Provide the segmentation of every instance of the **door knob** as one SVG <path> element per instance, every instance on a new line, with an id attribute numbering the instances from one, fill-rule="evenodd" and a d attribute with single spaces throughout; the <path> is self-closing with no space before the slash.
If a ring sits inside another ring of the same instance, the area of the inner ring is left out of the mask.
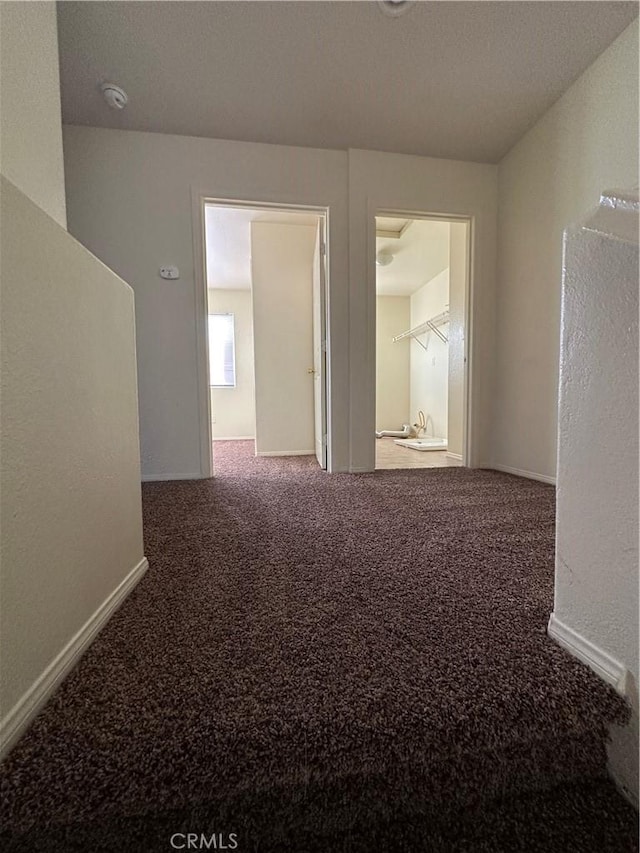
<path id="1" fill-rule="evenodd" d="M 315 372 L 316 372 L 314 368 L 308 368 L 307 373 L 310 374 L 315 374 Z"/>

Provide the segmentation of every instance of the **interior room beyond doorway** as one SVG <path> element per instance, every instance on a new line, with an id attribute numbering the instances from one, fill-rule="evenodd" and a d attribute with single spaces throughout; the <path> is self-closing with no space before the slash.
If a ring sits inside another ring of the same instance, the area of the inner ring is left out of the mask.
<path id="1" fill-rule="evenodd" d="M 468 222 L 438 218 L 412 218 L 387 215 L 376 218 L 376 468 L 418 468 L 459 466 L 465 464 L 465 404 L 466 382 L 465 333 L 468 266 Z"/>
<path id="2" fill-rule="evenodd" d="M 326 467 L 325 369 L 324 288 L 324 214 L 317 212 L 205 203 L 205 219 L 209 396 L 214 470 L 216 465 L 216 445 L 222 454 L 230 441 L 250 442 L 256 456 L 315 455 L 321 467 Z"/>

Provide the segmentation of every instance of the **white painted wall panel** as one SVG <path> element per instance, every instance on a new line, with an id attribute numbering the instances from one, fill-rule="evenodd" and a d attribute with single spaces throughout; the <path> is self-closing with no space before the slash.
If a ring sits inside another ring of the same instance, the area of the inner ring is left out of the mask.
<path id="1" fill-rule="evenodd" d="M 636 20 L 597 60 L 499 163 L 499 286 L 496 305 L 496 392 L 493 413 L 493 463 L 554 478 L 556 470 L 557 400 L 563 229 L 596 206 L 601 190 L 613 186 L 638 186 L 638 24 Z"/>
<path id="2" fill-rule="evenodd" d="M 42 674 L 66 644 L 143 558 L 133 291 L 88 252 L 53 219 L 3 178 L 1 195 L 2 215 L 1 386 L 2 408 L 0 508 L 3 522 L 1 549 L 2 612 L 0 621 L 2 654 L 1 715 L 5 715 Z"/>
<path id="3" fill-rule="evenodd" d="M 39 2 L 0 2 L 0 98 L 2 106 L 2 120 L 0 124 L 0 172 L 62 226 L 66 228 L 66 215 L 59 76 L 56 3 L 50 0 Z"/>
<path id="4" fill-rule="evenodd" d="M 70 232 L 134 287 L 136 298 L 142 470 L 147 477 L 179 475 L 201 476 L 195 302 L 194 255 L 191 191 L 197 191 L 214 198 L 330 207 L 328 243 L 330 275 L 328 306 L 331 322 L 328 344 L 335 367 L 329 377 L 329 419 L 333 428 L 332 459 L 334 470 L 348 470 L 349 462 L 348 288 L 347 153 L 342 152 L 71 126 L 63 128 Z M 168 263 L 176 264 L 182 273 L 179 281 L 164 281 L 158 277 L 158 267 Z"/>
<path id="5" fill-rule="evenodd" d="M 410 328 L 410 300 L 408 296 L 378 296 L 376 301 L 377 313 L 376 374 L 376 430 L 400 430 L 404 422 L 409 422 L 410 414 L 409 387 L 410 383 L 410 340 L 405 340 L 394 343 L 392 338 Z"/>
<path id="6" fill-rule="evenodd" d="M 417 340 L 410 340 L 410 362 L 411 384 L 410 393 L 411 423 L 418 422 L 418 412 L 423 411 L 428 424 L 426 435 L 447 439 L 448 431 L 448 383 L 449 361 L 448 344 L 443 341 L 432 331 L 420 335 L 420 342 L 426 346 L 426 351 Z M 449 302 L 449 270 L 445 269 L 411 296 L 411 328 L 415 327 L 445 311 Z M 449 331 L 445 325 L 443 332 Z"/>
<path id="7" fill-rule="evenodd" d="M 374 435 L 375 413 L 375 301 L 376 297 L 375 236 L 375 216 L 383 211 L 421 212 L 472 218 L 472 257 L 474 333 L 470 341 L 471 355 L 469 366 L 472 384 L 470 418 L 475 439 L 472 458 L 467 462 L 473 466 L 489 464 L 493 384 L 497 204 L 497 166 L 358 150 L 349 150 L 349 350 L 351 433 L 351 470 L 372 470 L 375 462 L 375 438 L 364 442 L 362 435 Z"/>
<path id="8" fill-rule="evenodd" d="M 636 211 L 606 209 L 566 232 L 562 294 L 562 330 L 560 382 L 555 608 L 554 617 L 623 665 L 633 675 L 627 687 L 637 709 L 638 655 L 638 218 L 636 190 Z M 627 763 L 639 754 L 637 740 L 625 749 Z"/>

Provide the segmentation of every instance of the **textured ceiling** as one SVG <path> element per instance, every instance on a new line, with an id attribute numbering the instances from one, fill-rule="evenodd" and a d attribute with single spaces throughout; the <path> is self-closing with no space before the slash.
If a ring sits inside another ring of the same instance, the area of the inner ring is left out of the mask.
<path id="1" fill-rule="evenodd" d="M 417 2 L 401 17 L 386 17 L 376 2 L 60 2 L 58 6 L 63 118 L 70 123 L 260 142 L 343 149 L 362 148 L 495 163 L 634 18 L 638 7 L 636 2 L 486 2 Z M 108 108 L 99 94 L 99 84 L 108 80 L 124 87 L 131 101 L 122 113 Z"/>

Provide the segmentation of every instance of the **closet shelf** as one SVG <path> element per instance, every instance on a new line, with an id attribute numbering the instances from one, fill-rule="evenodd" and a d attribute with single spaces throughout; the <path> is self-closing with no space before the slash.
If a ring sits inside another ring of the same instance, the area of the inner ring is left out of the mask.
<path id="1" fill-rule="evenodd" d="M 449 323 L 449 311 L 447 310 L 414 327 L 392 338 L 394 343 L 409 337 L 414 339 L 426 350 L 428 347 L 419 340 L 419 335 L 433 331 L 444 343 L 448 343 L 448 336 L 438 328 Z"/>

